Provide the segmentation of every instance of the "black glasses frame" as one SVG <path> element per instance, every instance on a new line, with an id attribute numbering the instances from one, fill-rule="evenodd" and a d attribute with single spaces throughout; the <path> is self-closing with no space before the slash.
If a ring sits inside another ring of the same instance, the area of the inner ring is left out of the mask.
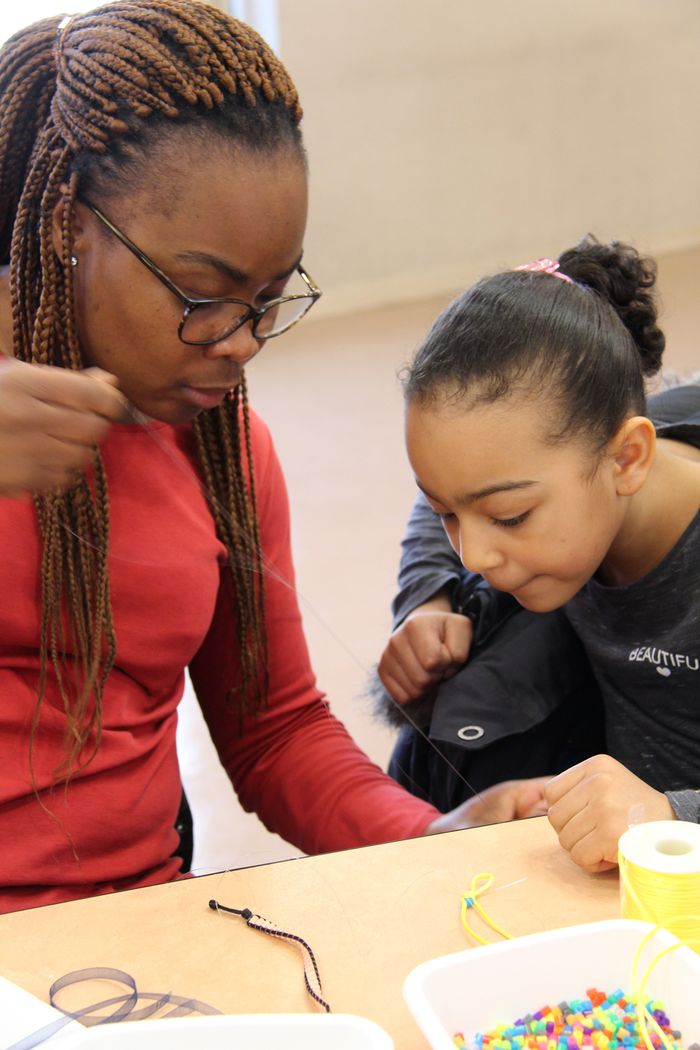
<path id="1" fill-rule="evenodd" d="M 184 344 L 194 346 L 207 346 L 224 340 L 252 319 L 252 334 L 258 339 L 262 341 L 277 337 L 290 329 L 302 319 L 321 296 L 322 292 L 300 263 L 295 269 L 308 288 L 308 293 L 279 297 L 269 301 L 259 309 L 241 299 L 221 297 L 213 298 L 193 297 L 186 294 L 139 248 L 94 205 L 83 202 L 105 227 L 183 304 L 184 310 L 178 329 L 178 337 Z M 225 333 L 213 339 L 201 340 L 192 340 L 183 337 L 183 329 L 188 319 L 198 307 L 224 303 L 247 307 L 245 311 Z M 257 335 L 257 327 L 267 312 L 278 307 L 284 303 L 311 298 L 308 308 L 282 329 L 269 335 Z"/>

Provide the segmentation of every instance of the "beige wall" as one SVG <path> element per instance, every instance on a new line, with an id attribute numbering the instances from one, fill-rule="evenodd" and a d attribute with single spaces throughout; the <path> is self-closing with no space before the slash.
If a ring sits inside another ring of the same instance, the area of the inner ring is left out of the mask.
<path id="1" fill-rule="evenodd" d="M 304 126 L 312 169 L 312 211 L 306 250 L 306 263 L 327 294 L 319 310 L 336 312 L 458 289 L 480 272 L 557 252 L 589 230 L 605 237 L 620 236 L 656 253 L 700 243 L 700 128 L 700 2 L 694 0 L 279 0 L 281 54 L 299 87 L 306 114 Z"/>

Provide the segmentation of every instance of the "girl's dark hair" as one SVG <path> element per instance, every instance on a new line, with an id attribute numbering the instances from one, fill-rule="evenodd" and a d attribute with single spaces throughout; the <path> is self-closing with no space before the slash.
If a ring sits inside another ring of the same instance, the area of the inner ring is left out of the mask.
<path id="1" fill-rule="evenodd" d="M 78 194 L 100 200 L 138 188 L 147 161 L 164 145 L 171 154 L 189 137 L 202 146 L 222 141 L 235 148 L 271 155 L 282 149 L 295 150 L 304 164 L 299 124 L 302 114 L 294 84 L 273 52 L 251 28 L 199 0 L 119 0 L 70 19 L 48 18 L 17 33 L 0 49 L 0 262 L 9 263 L 14 353 L 21 360 L 73 369 L 85 367 L 75 327 L 71 257 L 73 208 Z M 40 683 L 34 727 L 37 723 L 49 667 L 55 675 L 67 715 L 67 770 L 90 759 L 99 745 L 104 685 L 116 659 L 117 643 L 111 609 L 108 572 L 109 528 L 108 478 L 98 452 L 89 477 L 84 476 L 71 489 L 35 499 L 42 538 Z M 228 549 L 230 570 L 234 578 L 241 667 L 240 681 L 228 683 L 239 699 L 239 710 L 253 710 L 264 701 L 267 677 L 262 558 L 259 541 L 245 385 L 243 381 L 232 399 L 198 417 L 193 424 L 203 479 L 209 492 L 218 533 Z M 63 200 L 61 256 L 57 258 L 52 240 L 52 214 L 58 201 Z"/>
<path id="2" fill-rule="evenodd" d="M 481 280 L 454 300 L 437 319 L 407 372 L 404 383 L 406 400 L 427 403 L 438 400 L 470 404 L 489 403 L 516 393 L 541 396 L 555 411 L 542 416 L 549 419 L 547 440 L 554 442 L 582 434 L 601 450 L 628 414 L 645 412 L 644 378 L 659 371 L 665 339 L 658 326 L 653 293 L 657 270 L 653 260 L 641 257 L 634 248 L 616 241 L 606 246 L 590 235 L 559 257 L 560 272 L 572 278 L 569 282 L 547 272 L 509 271 Z"/>

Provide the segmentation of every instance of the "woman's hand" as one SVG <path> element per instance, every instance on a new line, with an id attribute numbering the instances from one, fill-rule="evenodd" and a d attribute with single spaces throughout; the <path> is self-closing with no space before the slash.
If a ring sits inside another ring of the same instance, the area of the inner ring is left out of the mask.
<path id="1" fill-rule="evenodd" d="M 49 490 L 70 483 L 85 466 L 93 448 L 106 434 L 111 423 L 123 420 L 126 415 L 126 401 L 118 390 L 116 377 L 95 367 L 81 372 L 27 363 L 10 358 L 0 358 L 0 496 L 13 496 Z"/>
<path id="2" fill-rule="evenodd" d="M 544 797 L 544 788 L 550 781 L 549 777 L 508 781 L 492 786 L 431 823 L 424 834 L 433 834 L 543 815 L 547 813 L 547 803 Z"/>
<path id="3" fill-rule="evenodd" d="M 549 806 L 548 817 L 557 832 L 561 846 L 570 852 L 572 859 L 587 871 L 596 873 L 616 867 L 618 843 L 620 837 L 630 824 L 630 811 L 636 807 L 642 807 L 644 821 L 676 819 L 666 795 L 652 788 L 608 755 L 597 755 L 582 762 L 553 778 L 546 786 L 544 794 Z"/>
<path id="4" fill-rule="evenodd" d="M 378 674 L 385 688 L 397 703 L 402 704 L 422 696 L 430 686 L 454 674 L 467 658 L 473 635 L 473 626 L 469 617 L 453 612 L 448 597 L 439 595 L 415 609 L 391 636 L 378 664 Z"/>

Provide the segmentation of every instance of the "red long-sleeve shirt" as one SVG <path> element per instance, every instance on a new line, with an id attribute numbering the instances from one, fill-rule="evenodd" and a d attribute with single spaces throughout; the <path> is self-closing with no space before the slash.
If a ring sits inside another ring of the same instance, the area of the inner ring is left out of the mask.
<path id="1" fill-rule="evenodd" d="M 293 584 L 287 498 L 283 479 L 267 428 L 253 415 L 252 441 L 262 545 L 266 567 L 266 613 L 270 660 L 269 701 L 263 712 L 242 722 L 226 701 L 226 692 L 236 677 L 238 645 L 232 612 L 232 583 L 194 463 L 191 428 L 114 426 L 102 448 L 108 477 L 111 521 L 109 565 L 118 648 L 116 664 L 105 689 L 102 738 L 96 757 L 65 786 L 51 787 L 64 752 L 66 719 L 56 683 L 50 670 L 32 757 L 37 797 L 31 781 L 29 743 L 38 686 L 40 619 L 40 541 L 33 504 L 28 500 L 0 500 L 0 910 L 5 911 L 169 880 L 179 873 L 174 825 L 182 793 L 175 745 L 176 709 L 182 693 L 184 669 L 187 665 L 219 755 L 246 810 L 255 810 L 266 825 L 308 853 L 353 847 L 420 834 L 437 812 L 400 789 L 363 755 L 328 710 L 311 671 Z"/>

